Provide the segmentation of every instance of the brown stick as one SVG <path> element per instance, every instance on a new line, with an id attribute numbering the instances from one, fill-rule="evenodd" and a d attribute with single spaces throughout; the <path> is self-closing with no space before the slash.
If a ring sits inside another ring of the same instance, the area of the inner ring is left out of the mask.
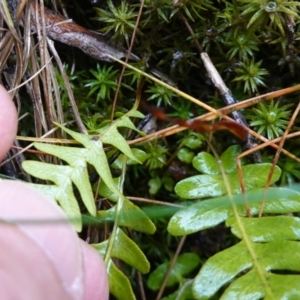
<path id="1" fill-rule="evenodd" d="M 111 62 L 112 60 L 108 55 L 114 56 L 119 59 L 127 56 L 127 50 L 112 44 L 101 36 L 75 23 L 71 20 L 68 20 L 58 13 L 54 12 L 50 9 L 44 8 L 44 17 L 46 28 L 46 33 L 49 38 L 80 49 L 85 53 L 94 58 L 105 61 Z M 31 5 L 32 29 L 33 31 L 37 31 L 37 23 L 42 23 L 42 12 L 40 6 L 33 2 Z M 133 54 L 130 54 L 129 58 L 133 60 L 139 60 L 139 58 Z"/>

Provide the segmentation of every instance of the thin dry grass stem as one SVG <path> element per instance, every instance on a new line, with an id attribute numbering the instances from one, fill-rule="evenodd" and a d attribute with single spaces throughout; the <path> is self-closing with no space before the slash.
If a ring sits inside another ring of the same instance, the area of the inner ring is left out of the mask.
<path id="1" fill-rule="evenodd" d="M 15 8 L 13 20 L 10 15 L 9 11 L 5 10 L 6 11 L 1 10 L 1 15 L 6 21 L 9 29 L 2 33 L 1 41 L 0 68 L 0 72 L 2 72 L 11 90 L 11 95 L 16 101 L 18 105 L 17 106 L 18 111 L 20 111 L 21 102 L 18 94 L 17 89 L 24 76 L 28 63 L 29 52 L 30 44 L 30 31 L 25 29 L 22 37 L 20 32 L 17 26 L 21 21 L 21 16 L 25 7 L 25 2 L 20 0 L 18 8 L 19 9 Z M 4 70 L 7 66 L 6 62 L 9 56 L 16 58 L 15 68 L 13 74 Z M 6 1 L 2 1 L 0 4 L 1 9 L 6 5 Z"/>
<path id="2" fill-rule="evenodd" d="M 191 35 L 191 36 L 195 36 L 195 34 L 193 30 L 189 24 L 189 23 L 185 17 L 180 11 L 179 13 L 180 17 L 183 22 L 185 25 L 187 29 Z M 197 48 L 200 53 L 203 51 L 202 47 L 199 42 L 198 39 L 194 38 L 194 42 Z"/>
<path id="3" fill-rule="evenodd" d="M 21 38 L 19 36 L 19 32 L 17 28 L 15 28 L 15 22 L 16 24 L 20 21 L 17 19 L 13 21 L 10 15 L 6 1 L 2 1 L 0 4 L 0 12 L 8 27 L 8 29 L 5 34 L 2 38 L 0 49 L 1 49 L 0 62 L 0 72 L 2 72 L 6 66 L 6 62 L 8 58 L 12 55 L 12 51 L 14 50 L 14 54 L 16 61 L 16 68 L 13 75 L 7 73 L 9 72 L 4 72 L 4 75 L 11 88 L 19 84 L 23 75 L 23 54 Z"/>
<path id="4" fill-rule="evenodd" d="M 36 136 L 41 136 L 43 132 L 47 132 L 49 127 L 54 127 L 53 122 L 64 123 L 64 119 L 58 83 L 56 78 L 55 69 L 51 62 L 42 73 L 41 76 L 43 95 L 45 105 L 47 113 L 44 112 L 44 106 L 41 95 L 40 84 L 38 79 L 31 84 L 27 85 L 27 90 L 33 101 L 34 108 Z M 27 20 L 23 23 L 24 29 L 27 25 L 29 31 L 32 30 L 32 25 L 30 17 L 31 15 L 34 20 L 39 20 L 35 27 L 38 38 L 38 47 L 39 53 L 31 56 L 31 67 L 34 74 L 39 68 L 39 67 L 35 57 L 40 57 L 42 65 L 50 57 L 48 49 L 51 51 L 62 74 L 63 79 L 70 98 L 71 104 L 79 130 L 83 133 L 87 132 L 79 114 L 74 98 L 71 88 L 59 57 L 53 45 L 53 42 L 48 39 L 46 35 L 46 21 L 43 12 L 45 10 L 43 2 L 42 0 L 38 6 L 36 1 L 33 7 L 30 2 L 28 6 L 28 23 Z M 34 48 L 30 52 L 35 52 L 38 50 Z M 34 46 L 34 41 L 31 37 L 31 41 Z M 64 137 L 64 132 L 59 135 Z"/>
<path id="5" fill-rule="evenodd" d="M 169 84 L 165 82 L 164 82 L 157 78 L 136 68 L 135 67 L 124 62 L 111 55 L 107 55 L 111 60 L 120 63 L 121 65 L 125 65 L 128 68 L 135 71 L 140 74 L 154 82 L 168 89 L 178 95 L 188 100 L 205 109 L 214 114 L 218 113 L 220 111 L 215 109 L 201 101 L 197 99 Z M 219 116 L 222 117 L 222 115 Z"/>
<path id="6" fill-rule="evenodd" d="M 34 108 L 34 116 L 35 132 L 38 137 L 42 136 L 43 132 L 47 132 L 48 130 L 48 126 L 46 116 L 44 109 L 44 106 L 42 102 L 42 94 L 40 86 L 39 78 L 35 75 L 33 78 L 26 86 L 27 93 L 29 94 L 33 104 Z M 39 70 L 40 69 L 38 65 L 38 63 L 36 59 L 36 49 L 33 49 L 35 50 L 31 52 L 30 59 L 30 70 L 31 74 L 36 74 Z M 31 37 L 32 42 L 33 42 L 33 38 Z"/>
<path id="7" fill-rule="evenodd" d="M 5 160 L 0 163 L 0 167 L 8 162 L 13 159 L 20 155 L 32 147 L 33 147 L 33 143 L 31 143 L 16 154 L 9 158 L 10 159 Z M 58 130 L 58 128 L 56 127 L 54 128 L 51 129 L 51 130 L 41 137 L 41 138 L 46 137 L 51 134 Z"/>
<path id="8" fill-rule="evenodd" d="M 54 99 L 52 91 L 54 91 L 54 95 L 59 95 L 59 88 L 55 74 L 55 70 L 53 64 L 51 63 L 41 72 L 43 91 L 43 95 L 45 100 L 45 104 L 48 118 L 47 119 L 47 124 L 49 128 L 53 128 L 54 126 L 53 122 L 60 122 L 62 118 L 62 110 L 60 102 L 58 97 L 58 104 Z M 48 60 L 50 59 L 50 56 L 47 45 L 46 28 L 46 23 L 44 13 L 44 5 L 43 0 L 40 0 L 40 9 L 41 13 L 40 18 L 40 22 L 37 23 L 37 31 L 39 51 L 42 66 Z M 36 17 L 39 16 L 39 11 L 36 9 L 35 11 Z"/>
<path id="9" fill-rule="evenodd" d="M 135 201 L 139 201 L 141 202 L 154 204 L 166 206 L 176 207 L 180 208 L 184 208 L 184 206 L 182 205 L 177 204 L 163 201 L 156 200 L 139 197 L 127 196 L 125 197 L 129 199 L 130 200 Z"/>
<path id="10" fill-rule="evenodd" d="M 110 55 L 107 55 L 110 59 L 119 63 L 143 75 L 147 78 L 151 80 L 172 91 L 178 95 L 188 100 L 209 111 L 208 113 L 198 117 L 194 119 L 199 119 L 211 120 L 217 117 L 222 117 L 230 119 L 227 115 L 228 114 L 235 111 L 251 106 L 264 100 L 269 100 L 294 92 L 300 90 L 300 84 L 295 86 L 268 93 L 245 100 L 239 102 L 225 107 L 218 110 L 215 109 L 201 101 L 181 91 L 175 87 L 168 84 L 130 65 Z"/>
<path id="11" fill-rule="evenodd" d="M 204 120 L 209 121 L 221 116 L 225 119 L 230 120 L 233 119 L 223 113 L 229 113 L 238 109 L 245 108 L 258 103 L 265 100 L 269 100 L 294 92 L 300 90 L 300 84 L 295 86 L 255 97 L 251 98 L 229 106 L 216 110 L 210 107 L 210 112 L 190 120 Z M 170 127 L 136 139 L 128 142 L 128 144 L 137 144 L 151 141 L 151 140 L 172 135 L 187 129 L 188 128 L 176 125 L 175 125 Z M 278 149 L 278 145 L 274 143 L 269 143 L 270 141 L 264 137 L 257 134 L 254 130 L 248 129 L 249 133 L 254 137 L 258 139 L 276 149 Z M 288 151 L 282 148 L 281 152 L 300 163 L 300 159 L 296 157 Z M 249 154 L 255 151 L 254 149 L 259 150 L 255 147 L 246 152 Z M 176 88 L 174 92 L 179 92 Z M 294 137 L 289 135 L 288 137 Z M 198 99 L 197 101 L 201 103 Z"/>
<path id="12" fill-rule="evenodd" d="M 141 272 L 138 271 L 137 274 L 137 278 L 140 294 L 140 299 L 143 300 L 147 300 L 145 291 L 144 286 L 143 276 L 142 276 Z"/>
<path id="13" fill-rule="evenodd" d="M 261 140 L 265 140 L 267 141 L 263 143 L 258 145 L 253 148 L 243 152 L 243 153 L 238 156 L 239 159 L 248 155 L 255 151 L 257 151 L 268 146 L 272 146 L 273 148 L 278 149 L 279 147 L 276 143 L 280 142 L 281 138 L 282 137 L 277 138 L 273 140 L 262 139 L 262 136 L 260 136 L 256 134 L 257 136 L 261 137 Z M 291 153 L 283 149 L 280 151 L 292 159 L 300 163 L 300 158 L 297 157 Z M 300 131 L 292 133 L 291 133 L 287 135 L 287 139 L 293 138 L 299 136 L 300 136 Z"/>
<path id="14" fill-rule="evenodd" d="M 60 94 L 59 86 L 57 81 L 56 74 L 55 70 L 51 68 L 50 76 L 51 76 L 50 80 L 52 89 L 53 101 L 54 108 L 56 112 L 56 122 L 58 122 L 60 124 L 64 123 L 64 118 L 63 111 Z M 60 133 L 60 136 L 65 138 L 67 136 L 66 135 L 63 130 L 61 130 L 57 132 Z M 51 46 L 47 45 L 50 50 L 51 52 Z M 49 44 L 53 43 L 51 42 L 53 41 L 49 41 Z M 53 56 L 55 55 L 52 52 Z"/>
<path id="15" fill-rule="evenodd" d="M 173 269 L 177 261 L 179 255 L 181 251 L 186 239 L 186 235 L 184 236 L 182 236 L 178 245 L 175 253 L 170 263 L 170 265 L 167 272 L 163 282 L 157 295 L 156 300 L 160 300 L 163 294 L 167 284 L 168 280 Z"/>
<path id="16" fill-rule="evenodd" d="M 81 144 L 77 141 L 68 139 L 54 138 L 49 138 L 35 137 L 31 137 L 17 136 L 16 139 L 29 142 L 43 142 L 47 143 L 62 144 L 67 144 L 76 145 Z"/>
<path id="17" fill-rule="evenodd" d="M 249 130 L 249 133 L 253 135 L 256 138 L 262 141 L 267 145 L 268 145 L 277 150 L 279 146 L 277 144 L 276 145 L 274 141 L 276 141 L 278 142 L 280 138 L 273 140 L 273 142 L 269 143 L 270 141 L 264 137 L 260 135 L 258 135 L 255 131 L 251 130 Z M 294 155 L 288 151 L 284 149 L 281 149 L 281 152 L 287 156 L 299 162 L 300 162 L 300 158 L 295 157 L 295 155 Z M 288 137 L 291 138 L 298 135 L 299 134 L 294 135 L 292 134 Z M 249 153 L 255 152 L 254 151 L 253 149 L 257 149 L 256 146 L 253 148 L 249 150 L 253 150 Z"/>
<path id="18" fill-rule="evenodd" d="M 25 28 L 25 29 L 22 36 L 18 26 L 21 22 L 22 18 L 21 20 L 22 15 L 25 15 L 25 17 L 29 15 L 29 11 L 24 8 L 26 7 L 26 3 L 23 1 L 21 1 L 16 9 L 15 21 L 16 27 L 17 25 L 16 30 L 21 40 L 22 37 L 22 42 L 21 43 L 17 42 L 14 43 L 14 47 L 16 52 L 17 57 L 16 66 L 16 70 L 14 76 L 14 84 L 11 85 L 11 89 L 12 88 L 20 84 L 25 74 L 27 68 L 29 57 L 30 41 L 29 36 L 30 38 L 30 30 L 29 28 Z M 18 100 L 18 96 L 17 92 L 13 92 L 12 95 L 13 98 L 16 94 Z"/>
<path id="19" fill-rule="evenodd" d="M 6 0 L 0 2 L 0 12 L 2 17 L 6 23 L 8 27 L 8 31 L 11 36 L 12 34 L 12 37 L 20 43 L 21 43 L 21 39 L 20 41 L 18 34 L 14 25 L 14 21 L 12 20 Z"/>
<path id="20" fill-rule="evenodd" d="M 226 106 L 220 109 L 219 110 L 221 114 L 226 115 L 227 115 L 234 111 L 244 109 L 254 105 L 263 101 L 270 100 L 295 92 L 300 90 L 300 84 L 299 84 L 292 87 L 286 88 L 261 95 L 250 98 L 231 105 Z M 208 113 L 208 117 L 209 115 L 213 113 Z"/>
<path id="21" fill-rule="evenodd" d="M 129 145 L 146 143 L 155 139 L 161 138 L 176 134 L 177 133 L 183 131 L 187 129 L 187 127 L 177 126 L 179 125 L 174 125 L 169 127 L 142 137 L 133 140 L 128 142 Z M 260 135 L 259 135 L 254 131 L 250 129 L 248 129 L 249 133 L 255 137 L 266 143 L 269 143 L 270 141 L 264 137 Z M 191 121 L 196 120 L 204 120 L 208 121 L 213 119 L 211 114 L 204 114 L 204 115 L 191 119 Z M 288 151 L 284 149 L 282 149 L 282 153 L 293 159 L 295 159 L 300 162 L 300 159 L 296 158 L 293 154 Z M 268 144 L 273 148 L 278 149 L 278 145 L 277 145 L 273 143 Z M 259 150 L 255 147 L 246 152 L 249 154 L 255 151 L 253 149 Z M 231 120 L 233 119 L 227 116 L 222 116 L 224 117 L 224 119 Z M 209 119 L 205 117 L 209 115 Z M 216 115 L 215 118 L 217 117 Z"/>
<path id="22" fill-rule="evenodd" d="M 23 48 L 22 67 L 24 71 L 24 74 L 26 74 L 27 70 L 29 65 L 31 52 L 33 47 L 31 34 L 30 23 L 31 18 L 30 13 L 28 5 L 25 10 L 24 15 L 22 20 L 23 24 L 23 41 L 24 45 Z"/>
<path id="23" fill-rule="evenodd" d="M 287 138 L 289 132 L 291 128 L 294 123 L 297 116 L 300 110 L 300 103 L 298 103 L 297 107 L 294 112 L 289 122 L 283 135 L 280 140 L 279 146 L 275 154 L 272 164 L 272 166 L 269 173 L 265 187 L 265 194 L 267 190 L 269 188 L 272 177 L 274 173 L 275 167 L 277 163 L 283 146 Z M 265 196 L 262 200 L 259 212 L 259 217 L 261 217 L 262 216 L 265 204 Z"/>
<path id="24" fill-rule="evenodd" d="M 239 181 L 241 189 L 241 190 L 244 200 L 246 211 L 247 217 L 251 218 L 251 212 L 250 207 L 248 202 L 247 197 L 245 186 L 244 179 L 242 172 L 241 160 L 240 160 L 238 155 L 237 162 L 237 168 Z M 251 153 L 253 152 L 255 152 L 251 149 L 247 151 L 250 151 Z"/>
<path id="25" fill-rule="evenodd" d="M 51 60 L 49 60 L 44 66 L 39 69 L 41 70 L 39 70 L 29 78 L 27 80 L 15 87 L 10 89 L 10 90 L 8 91 L 11 95 L 12 93 L 13 92 L 20 89 L 23 86 L 27 84 L 35 77 L 41 72 L 43 71 L 43 70 Z"/>
<path id="26" fill-rule="evenodd" d="M 284 143 L 287 139 L 295 137 L 300 136 L 300 131 L 294 133 L 288 134 L 299 112 L 300 108 L 300 103 L 299 103 L 290 120 L 282 137 L 280 137 L 270 141 L 257 134 L 255 135 L 262 140 L 266 140 L 266 142 L 244 152 L 237 157 L 237 165 L 238 175 L 242 193 L 245 199 L 247 216 L 251 218 L 251 214 L 247 199 L 244 180 L 242 172 L 241 162 L 241 158 L 246 156 L 252 153 L 268 146 L 271 146 L 277 149 L 276 153 L 274 157 L 270 171 L 266 182 L 263 199 L 262 200 L 258 216 L 262 217 L 263 212 L 265 204 L 265 194 L 268 189 L 270 185 L 271 180 L 274 173 L 275 167 L 279 159 L 280 153 L 284 153 L 292 159 L 300 163 L 300 158 L 299 158 L 285 150 L 283 148 Z M 276 145 L 277 142 L 279 142 L 279 145 Z"/>
<path id="27" fill-rule="evenodd" d="M 22 43 L 20 38 L 19 37 L 13 21 L 9 12 L 7 1 L 1 1 L 0 4 L 0 13 L 3 19 L 6 23 L 8 27 L 7 31 L 3 32 L 3 36 L 1 37 L 0 48 L 1 52 L 0 59 L 0 72 L 2 72 L 6 62 L 12 50 L 14 44 L 16 44 L 21 45 Z"/>
<path id="28" fill-rule="evenodd" d="M 20 20 L 24 9 L 26 8 L 26 4 L 28 3 L 28 0 L 19 0 L 18 3 L 18 5 L 16 13 L 17 20 Z M 28 9 L 28 6 L 27 7 Z"/>
<path id="29" fill-rule="evenodd" d="M 275 155 L 270 172 L 268 176 L 265 191 L 266 192 L 269 186 L 270 181 L 272 177 L 277 161 L 281 152 L 298 162 L 300 162 L 300 158 L 299 158 L 292 154 L 282 148 L 285 140 L 293 137 L 300 136 L 300 131 L 290 134 L 289 135 L 287 130 L 285 138 L 281 137 L 270 141 L 268 141 L 244 152 L 237 157 L 237 164 L 238 176 L 240 184 L 242 194 L 244 198 L 246 209 L 247 216 L 251 218 L 250 208 L 248 204 L 246 191 L 245 188 L 244 178 L 242 173 L 241 158 L 246 156 L 252 153 L 268 146 L 271 146 L 277 149 L 278 156 L 276 160 L 276 155 Z M 262 215 L 265 201 L 265 197 L 264 195 L 262 202 L 259 213 L 259 217 L 263 216 Z M 279 146 L 275 144 L 276 142 L 280 142 Z M 292 122 L 288 123 L 292 126 Z M 284 141 L 281 143 L 282 139 Z"/>
<path id="30" fill-rule="evenodd" d="M 25 151 L 28 153 L 41 155 L 45 154 L 45 153 L 38 150 L 29 150 L 29 149 Z M 23 151 L 24 148 L 19 146 L 12 146 L 11 148 L 16 150 Z M 19 152 L 17 156 L 21 155 L 20 154 Z M 12 159 L 11 158 L 9 159 L 8 160 L 8 161 Z"/>
<path id="31" fill-rule="evenodd" d="M 129 60 L 132 50 L 135 39 L 136 34 L 137 30 L 140 20 L 142 13 L 142 12 L 144 5 L 144 0 L 142 0 L 140 6 L 134 29 L 131 39 L 129 48 L 125 58 L 125 63 L 127 64 Z M 121 85 L 123 77 L 126 67 L 126 65 L 124 64 L 121 71 L 120 76 L 119 76 L 116 90 L 114 96 L 113 105 L 112 103 L 111 121 L 113 120 L 114 116 L 115 109 L 117 101 L 117 99 Z"/>
<path id="32" fill-rule="evenodd" d="M 68 15 L 64 5 L 61 0 L 58 0 L 57 2 L 59 3 L 59 7 L 61 8 L 63 14 L 67 19 L 68 17 Z M 57 5 L 56 0 L 51 0 L 53 6 L 55 11 L 58 11 Z"/>
<path id="33" fill-rule="evenodd" d="M 40 9 L 42 13 L 41 14 L 40 22 L 37 22 L 37 37 L 39 42 L 38 44 L 41 63 L 43 65 L 44 65 L 46 60 L 50 58 L 48 53 L 47 52 L 47 45 L 45 37 L 46 37 L 45 26 L 45 20 L 43 12 L 44 12 L 44 4 L 42 0 L 40 2 Z M 47 128 L 50 124 L 50 128 L 52 127 L 52 123 L 55 119 L 52 114 L 52 106 L 53 106 L 50 102 L 51 96 L 49 96 L 50 87 L 49 78 L 49 71 L 46 69 L 43 73 L 42 71 L 41 77 L 43 88 L 43 92 L 45 100 L 45 104 L 47 113 L 49 119 L 47 121 Z M 39 16 L 39 12 L 36 7 L 34 11 L 35 16 L 36 20 Z M 36 5 L 37 4 L 38 0 L 35 0 Z"/>
<path id="34" fill-rule="evenodd" d="M 53 55 L 55 59 L 63 79 L 65 87 L 66 87 L 69 98 L 76 122 L 80 132 L 86 134 L 87 134 L 87 130 L 83 123 L 81 118 L 79 112 L 69 80 L 62 63 L 60 58 L 54 46 L 54 42 L 47 38 L 47 40 L 48 46 Z M 59 103 L 57 103 L 57 108 L 60 115 L 60 117 L 58 121 L 60 124 L 64 123 L 63 116 L 63 111 L 62 109 L 59 88 L 56 83 L 57 89 L 57 94 L 56 92 L 57 101 L 59 101 Z M 56 79 L 55 82 L 57 83 Z"/>

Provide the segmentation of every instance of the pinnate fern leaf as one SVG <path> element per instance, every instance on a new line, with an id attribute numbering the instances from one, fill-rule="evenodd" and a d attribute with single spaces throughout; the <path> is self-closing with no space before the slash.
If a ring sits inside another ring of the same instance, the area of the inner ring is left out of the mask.
<path id="1" fill-rule="evenodd" d="M 227 196 L 220 197 L 199 202 L 181 210 L 174 214 L 168 225 L 168 231 L 175 236 L 189 234 L 202 230 L 213 227 L 221 223 L 234 216 L 235 208 L 241 216 L 246 216 L 245 200 L 244 196 L 240 194 L 241 195 L 234 195 L 231 199 Z M 247 201 L 250 207 L 250 211 L 252 215 L 257 215 L 259 211 L 262 199 L 265 199 L 264 213 L 275 214 L 285 214 L 300 211 L 300 193 L 290 189 L 284 188 L 269 188 L 267 192 L 262 189 L 247 193 Z"/>
<path id="2" fill-rule="evenodd" d="M 299 283 L 300 275 L 292 274 L 300 271 L 300 243 L 293 241 L 276 241 L 268 243 L 254 243 L 251 241 L 242 241 L 237 244 L 211 257 L 204 265 L 195 280 L 193 286 L 196 299 L 208 299 L 214 295 L 221 287 L 233 281 L 225 291 L 220 299 L 297 299 L 300 295 Z M 285 274 L 281 274 L 280 271 L 285 271 Z M 289 270 L 290 274 L 286 274 Z"/>
<path id="3" fill-rule="evenodd" d="M 96 209 L 91 186 L 89 180 L 87 169 L 88 164 L 92 164 L 109 189 L 118 197 L 123 197 L 116 187 L 114 183 L 104 149 L 103 144 L 109 144 L 114 146 L 127 156 L 133 160 L 137 160 L 131 150 L 123 136 L 118 131 L 118 127 L 127 127 L 131 129 L 135 129 L 134 125 L 128 117 L 139 117 L 143 116 L 139 112 L 132 110 L 120 118 L 114 121 L 100 130 L 97 135 L 91 136 L 78 133 L 71 130 L 61 125 L 55 124 L 65 131 L 77 141 L 84 146 L 83 148 L 75 147 L 69 147 L 38 143 L 33 144 L 39 150 L 57 157 L 64 161 L 69 165 L 55 165 L 33 161 L 25 161 L 22 165 L 25 171 L 34 176 L 41 179 L 52 181 L 54 185 L 37 186 L 37 188 L 44 191 L 46 195 L 51 196 L 52 199 L 58 202 L 71 220 L 78 220 L 74 224 L 77 230 L 81 231 L 81 217 L 78 204 L 73 192 L 73 184 L 77 187 L 83 202 L 91 216 L 96 216 Z"/>
<path id="4" fill-rule="evenodd" d="M 98 130 L 96 135 L 91 136 L 78 133 L 57 124 L 84 147 L 67 147 L 38 143 L 34 144 L 37 149 L 44 152 L 56 156 L 68 164 L 66 165 L 55 165 L 33 161 L 25 161 L 22 166 L 29 174 L 44 180 L 51 181 L 55 184 L 50 185 L 34 184 L 34 187 L 40 190 L 49 197 L 58 202 L 72 221 L 76 229 L 80 231 L 82 226 L 79 206 L 73 192 L 73 184 L 77 187 L 83 202 L 90 214 L 92 219 L 97 218 L 103 220 L 112 220 L 116 223 L 109 239 L 99 244 L 93 245 L 105 259 L 109 281 L 110 291 L 116 298 L 123 299 L 124 294 L 128 300 L 135 298 L 130 282 L 123 272 L 118 269 L 112 260 L 113 257 L 122 260 L 143 273 L 149 272 L 150 265 L 146 257 L 135 243 L 121 230 L 120 226 L 128 227 L 135 230 L 151 234 L 156 230 L 153 223 L 141 209 L 129 201 L 120 191 L 120 182 L 112 177 L 109 164 L 104 149 L 104 144 L 110 145 L 121 151 L 123 157 L 118 163 L 119 167 L 126 159 L 131 164 L 139 163 L 145 159 L 145 152 L 137 150 L 133 152 L 122 135 L 118 131 L 118 127 L 126 127 L 136 131 L 135 125 L 131 122 L 130 117 L 143 117 L 139 112 L 132 110 L 119 119 Z M 88 164 L 93 165 L 103 182 L 108 193 L 108 198 L 117 203 L 117 204 L 107 211 L 96 211 L 93 194 L 88 175 Z"/>
<path id="5" fill-rule="evenodd" d="M 293 216 L 281 215 L 300 211 L 300 192 L 285 188 L 269 188 L 268 191 L 260 190 L 247 193 L 247 199 L 252 216 L 258 215 L 263 198 L 265 202 L 264 211 L 267 216 L 260 218 L 246 218 L 245 197 L 241 195 L 235 195 L 231 198 L 226 196 L 200 202 L 183 209 L 175 214 L 171 219 L 168 228 L 169 232 L 175 235 L 184 235 L 215 226 L 220 223 L 226 221 L 226 225 L 231 227 L 232 234 L 242 240 L 235 245 L 209 258 L 200 270 L 193 283 L 193 292 L 196 299 L 209 299 L 218 293 L 220 299 L 298 299 L 300 295 L 299 283 L 300 261 L 300 218 Z M 220 290 L 226 286 L 225 292 Z"/>

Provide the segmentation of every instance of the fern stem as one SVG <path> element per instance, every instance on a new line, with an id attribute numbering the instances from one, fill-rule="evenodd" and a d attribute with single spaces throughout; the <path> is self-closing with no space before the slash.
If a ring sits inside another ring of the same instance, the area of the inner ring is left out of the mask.
<path id="1" fill-rule="evenodd" d="M 123 203 L 123 195 L 122 197 L 124 183 L 126 174 L 126 166 L 127 158 L 125 155 L 123 156 L 122 167 L 121 180 L 119 181 L 118 186 L 117 188 L 120 193 L 116 206 L 114 224 L 112 232 L 109 239 L 107 250 L 106 252 L 104 261 L 106 266 L 108 266 L 108 264 L 111 258 L 111 255 L 114 244 L 117 231 L 119 227 L 119 219 L 122 211 Z"/>
<path id="2" fill-rule="evenodd" d="M 207 138 L 207 142 L 211 149 L 218 162 L 220 169 L 224 182 L 228 196 L 229 199 L 233 208 L 234 216 L 236 218 L 239 229 L 242 234 L 242 238 L 248 250 L 253 262 L 253 264 L 256 269 L 260 279 L 263 284 L 265 289 L 265 292 L 268 296 L 265 298 L 273 299 L 277 298 L 273 294 L 267 281 L 264 275 L 265 271 L 262 267 L 257 258 L 253 244 L 248 235 L 242 222 L 241 223 L 241 218 L 238 212 L 237 208 L 233 199 L 231 190 L 230 185 L 225 172 L 222 162 L 217 153 L 208 139 Z"/>

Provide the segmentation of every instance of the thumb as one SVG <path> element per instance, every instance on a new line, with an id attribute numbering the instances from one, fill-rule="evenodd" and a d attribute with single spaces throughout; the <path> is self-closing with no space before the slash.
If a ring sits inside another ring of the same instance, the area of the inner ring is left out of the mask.
<path id="1" fill-rule="evenodd" d="M 1 143 L 0 148 L 0 161 L 1 161 L 11 146 L 15 137 L 17 130 L 17 114 L 16 109 L 12 100 L 8 93 L 4 88 L 4 87 L 0 85 L 0 139 Z"/>

